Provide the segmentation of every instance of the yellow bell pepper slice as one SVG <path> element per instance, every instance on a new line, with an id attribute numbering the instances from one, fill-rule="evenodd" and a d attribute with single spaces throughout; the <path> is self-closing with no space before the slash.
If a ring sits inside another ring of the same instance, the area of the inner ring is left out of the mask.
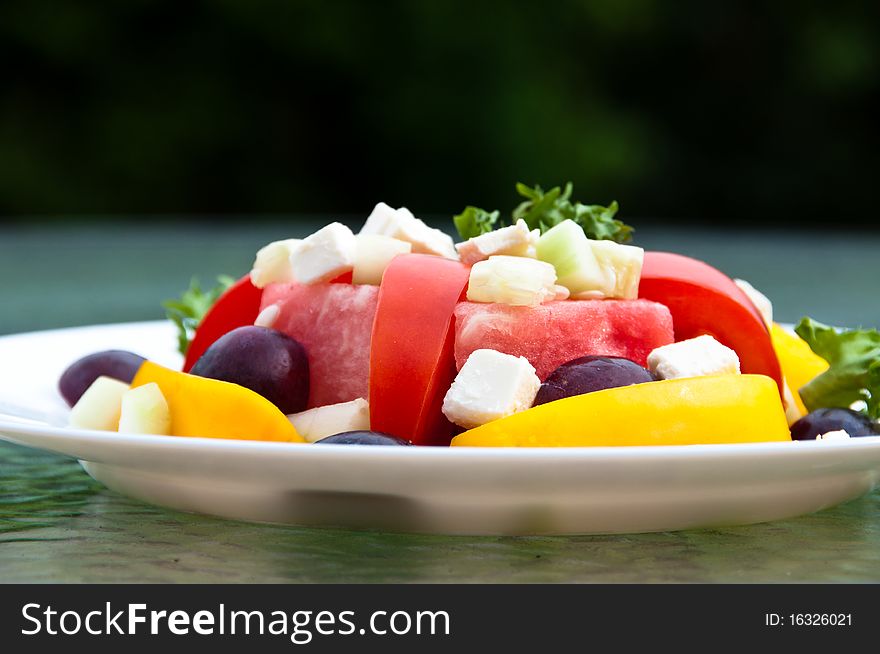
<path id="1" fill-rule="evenodd" d="M 775 322 L 771 328 L 771 339 L 784 376 L 792 392 L 793 398 L 801 417 L 808 412 L 801 399 L 798 390 L 820 374 L 829 368 L 829 363 L 814 353 L 806 342 L 795 334 L 789 332 Z"/>
<path id="2" fill-rule="evenodd" d="M 760 375 L 736 375 L 732 374 L 660 381 L 608 389 L 554 401 L 491 422 L 458 435 L 452 441 L 452 446 L 497 446 L 530 447 L 676 445 L 757 442 L 791 440 L 777 386 L 771 378 Z"/>
<path id="3" fill-rule="evenodd" d="M 172 370 L 147 361 L 139 369 L 131 384 L 132 388 L 155 382 L 160 388 L 168 404 L 171 415 L 170 435 L 177 436 L 286 442 L 305 442 L 285 415 L 271 402 L 255 392 L 240 385 L 193 375 Z"/>

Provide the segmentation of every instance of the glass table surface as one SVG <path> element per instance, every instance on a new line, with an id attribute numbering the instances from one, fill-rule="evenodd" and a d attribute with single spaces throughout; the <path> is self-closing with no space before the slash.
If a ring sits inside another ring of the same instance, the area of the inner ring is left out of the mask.
<path id="1" fill-rule="evenodd" d="M 115 494 L 89 478 L 74 460 L 0 442 L 0 582 L 805 582 L 880 582 L 880 492 L 804 517 L 751 526 L 645 534 L 559 537 L 447 537 L 250 524 L 164 510 Z M 206 283 L 219 273 L 239 274 L 248 269 L 256 249 L 270 240 L 303 235 L 325 220 L 250 220 L 210 224 L 179 220 L 79 224 L 66 221 L 48 225 L 0 227 L 0 334 L 67 326 L 161 318 L 160 300 L 177 295 L 194 274 Z M 647 248 L 672 250 L 703 258 L 731 275 L 746 278 L 772 298 L 778 321 L 793 322 L 806 313 L 824 322 L 853 326 L 880 327 L 875 285 L 880 276 L 880 236 L 871 234 L 800 234 L 651 227 L 638 232 L 637 244 Z"/>

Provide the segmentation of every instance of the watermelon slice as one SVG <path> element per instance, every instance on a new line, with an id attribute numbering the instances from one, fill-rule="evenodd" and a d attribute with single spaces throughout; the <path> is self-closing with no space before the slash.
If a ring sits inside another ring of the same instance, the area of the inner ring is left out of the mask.
<path id="1" fill-rule="evenodd" d="M 264 290 L 261 309 L 276 303 L 281 310 L 273 328 L 283 332 L 300 342 L 306 348 L 310 369 L 310 408 L 368 397 L 371 333 L 377 306 L 379 287 L 338 283 L 303 285 L 295 283 L 269 284 Z"/>
<path id="2" fill-rule="evenodd" d="M 648 354 L 655 348 L 673 342 L 673 326 L 671 314 L 665 305 L 645 300 L 587 300 L 583 301 L 556 301 L 543 304 L 536 308 L 466 302 L 459 303 L 455 310 L 455 364 L 459 370 L 475 349 L 486 348 L 517 356 L 525 356 L 536 369 L 536 373 L 542 381 L 561 364 L 581 356 L 600 355 L 624 357 L 644 366 Z"/>

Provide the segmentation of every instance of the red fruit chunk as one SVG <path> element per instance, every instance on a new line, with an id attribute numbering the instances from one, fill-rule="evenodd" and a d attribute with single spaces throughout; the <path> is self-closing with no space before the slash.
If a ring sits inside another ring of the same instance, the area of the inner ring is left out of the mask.
<path id="1" fill-rule="evenodd" d="M 297 340 L 305 347 L 309 363 L 310 379 L 309 407 L 321 406 L 368 397 L 371 333 L 377 305 L 379 289 L 375 286 L 328 283 L 309 285 L 287 283 L 268 285 L 263 293 L 262 308 L 275 304 L 279 306 L 279 314 L 272 327 Z"/>
<path id="2" fill-rule="evenodd" d="M 380 288 L 379 303 L 373 332 L 370 380 L 370 411 L 371 429 L 409 440 L 418 445 L 448 445 L 452 435 L 452 426 L 441 413 L 442 402 L 455 376 L 453 353 L 453 312 L 468 282 L 469 268 L 456 261 L 423 254 L 402 254 L 394 258 L 385 270 Z"/>
<path id="3" fill-rule="evenodd" d="M 676 254 L 661 252 L 646 252 L 640 281 L 639 296 L 668 306 L 673 318 L 676 342 L 707 334 L 738 353 L 742 373 L 761 374 L 774 378 L 782 393 L 782 376 L 767 326 L 757 309 L 742 290 L 725 274 L 701 261 Z"/>
<path id="4" fill-rule="evenodd" d="M 591 355 L 622 357 L 644 366 L 648 354 L 655 348 L 673 342 L 673 324 L 669 310 L 661 304 L 643 300 L 585 300 L 581 301 L 556 301 L 543 304 L 536 308 L 466 302 L 460 303 L 455 309 L 455 363 L 459 370 L 474 350 L 486 348 L 517 356 L 524 356 L 536 369 L 536 373 L 542 381 L 560 365 L 576 358 Z"/>

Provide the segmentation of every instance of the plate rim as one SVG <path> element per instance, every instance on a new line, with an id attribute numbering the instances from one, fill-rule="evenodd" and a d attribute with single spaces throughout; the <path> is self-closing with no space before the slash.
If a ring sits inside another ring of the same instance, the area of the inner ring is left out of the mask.
<path id="1" fill-rule="evenodd" d="M 836 441 L 770 441 L 751 443 L 577 447 L 355 447 L 331 444 L 313 448 L 294 443 L 135 434 L 89 430 L 0 416 L 0 439 L 78 459 L 87 473 L 109 489 L 158 506 L 239 520 L 310 526 L 333 526 L 409 533 L 489 535 L 555 535 L 633 533 L 745 524 L 797 516 L 850 500 L 880 486 L 880 435 Z M 152 339 L 167 321 L 144 321 L 57 329 L 0 337 L 0 348 L 28 344 L 18 359 L 52 339 L 62 339 L 50 349 L 73 353 L 112 334 L 122 344 L 132 339 L 125 329 L 139 330 L 139 338 Z M 64 403 L 50 396 L 56 385 L 43 383 L 55 371 L 54 359 L 43 359 L 19 386 L 23 399 L 34 395 L 38 402 Z M 3 387 L 14 398 L 17 378 L 8 376 Z M 164 356 L 160 347 L 152 355 Z"/>
<path id="2" fill-rule="evenodd" d="M 16 442 L 25 442 L 8 436 L 12 434 L 28 437 L 48 437 L 73 444 L 85 441 L 92 445 L 126 448 L 197 449 L 209 449 L 216 452 L 258 451 L 262 454 L 286 454 L 296 451 L 300 452 L 297 456 L 320 457 L 334 453 L 357 454 L 358 458 L 388 458 L 442 457 L 446 459 L 524 459 L 587 458 L 591 459 L 692 458 L 714 458 L 727 454 L 762 455 L 766 456 L 835 451 L 880 449 L 880 435 L 853 438 L 841 441 L 779 441 L 677 445 L 610 446 L 536 447 L 481 447 L 415 446 L 407 447 L 385 446 L 363 446 L 355 449 L 348 445 L 326 444 L 317 448 L 307 447 L 314 444 L 200 437 L 185 437 L 144 434 L 132 434 L 24 423 L 0 418 L 0 439 Z"/>
<path id="3" fill-rule="evenodd" d="M 584 459 L 640 459 L 647 457 L 662 459 L 711 459 L 728 454 L 773 456 L 797 454 L 807 456 L 820 452 L 838 452 L 846 450 L 866 450 L 871 452 L 880 447 L 880 435 L 831 442 L 817 441 L 774 441 L 677 445 L 535 447 L 451 446 L 415 446 L 409 447 L 379 446 L 352 448 L 346 445 L 325 444 L 318 448 L 307 448 L 297 456 L 321 458 L 339 453 L 348 456 L 356 452 L 357 458 L 374 459 L 427 457 L 458 460 Z M 42 449 L 50 449 L 45 446 L 29 444 L 28 438 L 51 438 L 62 444 L 66 441 L 87 443 L 93 446 L 105 446 L 125 448 L 145 448 L 209 449 L 214 452 L 254 451 L 265 454 L 293 452 L 295 447 L 311 444 L 197 437 L 185 437 L 144 434 L 127 434 L 50 425 L 8 418 L 0 414 L 0 439 Z M 70 334 L 97 329 L 158 328 L 169 325 L 167 320 L 147 320 L 74 326 L 0 335 L 0 342 L 27 337 L 51 337 L 57 334 Z M 60 448 L 50 450 L 73 456 Z M 25 438 L 9 437 L 11 433 Z"/>

